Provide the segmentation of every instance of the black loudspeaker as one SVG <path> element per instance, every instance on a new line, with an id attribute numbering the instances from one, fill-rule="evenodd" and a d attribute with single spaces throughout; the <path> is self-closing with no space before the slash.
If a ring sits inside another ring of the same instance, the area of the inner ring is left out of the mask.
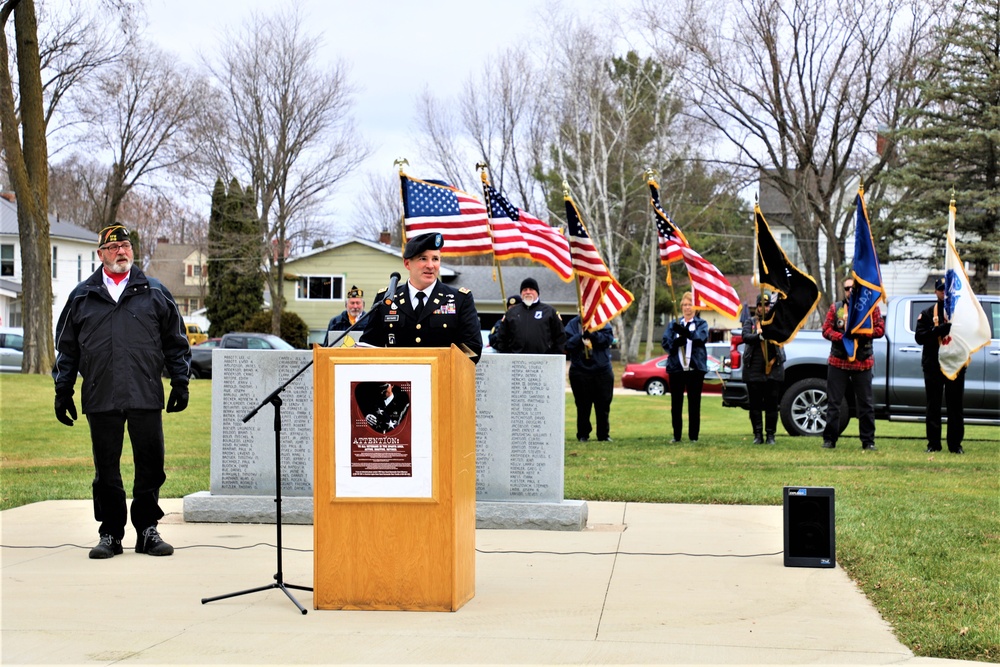
<path id="1" fill-rule="evenodd" d="M 834 489 L 830 487 L 784 487 L 783 494 L 784 524 L 784 566 L 789 567 L 809 567 L 830 568 L 835 567 L 835 497 Z"/>

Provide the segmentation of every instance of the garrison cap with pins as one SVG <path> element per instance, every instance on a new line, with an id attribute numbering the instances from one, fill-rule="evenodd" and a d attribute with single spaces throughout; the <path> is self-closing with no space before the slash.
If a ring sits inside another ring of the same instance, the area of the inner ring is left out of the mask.
<path id="1" fill-rule="evenodd" d="M 363 290 L 359 288 L 356 285 L 352 285 L 350 289 L 347 293 L 347 298 L 363 298 L 364 294 Z"/>
<path id="2" fill-rule="evenodd" d="M 426 233 L 411 238 L 406 244 L 403 254 L 403 259 L 410 259 L 428 250 L 437 250 L 443 247 L 443 236 L 439 233 Z"/>
<path id="3" fill-rule="evenodd" d="M 109 243 L 129 241 L 129 230 L 121 224 L 116 224 L 103 228 L 99 233 L 99 237 L 98 246 L 100 247 Z"/>

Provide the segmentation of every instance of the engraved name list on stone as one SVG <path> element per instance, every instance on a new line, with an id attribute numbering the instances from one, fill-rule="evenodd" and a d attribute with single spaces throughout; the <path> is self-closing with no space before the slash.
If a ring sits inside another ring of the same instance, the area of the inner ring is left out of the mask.
<path id="1" fill-rule="evenodd" d="M 241 420 L 276 389 L 299 371 L 312 358 L 309 351 L 297 352 L 218 350 L 213 352 L 212 455 L 211 493 L 223 495 L 271 495 L 275 492 L 274 427 L 274 406 L 265 404 L 247 424 Z M 292 496 L 309 496 L 312 492 L 312 376 L 310 367 L 281 392 L 281 450 L 282 494 Z"/>
<path id="2" fill-rule="evenodd" d="M 488 355 L 477 369 L 477 500 L 562 501 L 565 396 L 564 383 L 564 361 L 560 357 L 541 355 Z"/>

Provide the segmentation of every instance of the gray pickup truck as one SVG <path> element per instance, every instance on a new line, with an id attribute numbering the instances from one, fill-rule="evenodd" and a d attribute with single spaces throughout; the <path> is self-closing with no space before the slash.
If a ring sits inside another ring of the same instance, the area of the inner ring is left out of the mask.
<path id="1" fill-rule="evenodd" d="M 922 348 L 914 339 L 915 326 L 919 313 L 934 303 L 934 295 L 892 297 L 884 311 L 886 337 L 874 341 L 873 393 L 876 419 L 923 421 L 926 410 L 926 403 L 921 361 Z M 831 345 L 817 330 L 803 330 L 784 348 L 786 354 L 785 377 L 780 409 L 782 423 L 790 435 L 820 436 L 826 424 L 826 369 Z M 1000 425 L 1000 296 L 980 296 L 980 301 L 990 321 L 992 330 L 990 343 L 975 353 L 965 375 L 965 423 Z M 743 347 L 740 334 L 734 334 L 731 339 L 730 372 L 722 376 L 725 384 L 722 398 L 724 406 L 748 408 L 747 386 L 742 380 L 741 356 Z M 849 390 L 841 414 L 841 432 L 855 413 L 853 394 Z"/>

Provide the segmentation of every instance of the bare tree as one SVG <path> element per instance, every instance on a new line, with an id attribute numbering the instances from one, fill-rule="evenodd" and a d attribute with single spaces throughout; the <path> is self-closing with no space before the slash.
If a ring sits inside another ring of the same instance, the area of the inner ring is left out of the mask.
<path id="1" fill-rule="evenodd" d="M 48 216 L 48 169 L 44 103 L 38 42 L 38 27 L 33 0 L 6 0 L 0 8 L 0 55 L 5 65 L 0 72 L 0 121 L 2 125 L 3 151 L 8 173 L 16 193 L 22 269 L 22 307 L 24 326 L 23 372 L 41 374 L 50 372 L 54 362 L 54 349 L 52 339 L 52 284 L 48 272 L 51 256 Z M 13 84 L 8 66 L 10 59 L 6 28 L 13 12 L 17 58 L 19 108 L 15 104 Z"/>
<path id="2" fill-rule="evenodd" d="M 119 28 L 107 21 L 105 7 L 72 3 L 60 7 L 58 12 L 47 6 L 41 13 L 40 19 L 45 31 L 40 36 L 40 62 L 45 102 L 45 121 L 50 143 L 50 156 L 58 154 L 69 144 L 77 142 L 79 135 L 73 131 L 80 118 L 67 109 L 66 101 L 78 92 L 85 92 L 87 81 L 97 73 L 118 61 L 127 48 L 129 34 L 134 28 L 125 6 L 112 5 L 123 21 Z"/>
<path id="3" fill-rule="evenodd" d="M 355 217 L 358 222 L 355 228 L 355 235 L 372 240 L 378 240 L 385 231 L 390 234 L 390 243 L 398 247 L 402 247 L 402 205 L 400 193 L 400 179 L 395 171 L 386 170 L 382 172 L 371 171 L 366 174 L 365 187 L 362 202 L 356 206 Z"/>
<path id="4" fill-rule="evenodd" d="M 626 317 L 613 320 L 616 335 L 624 342 L 624 357 L 636 354 L 649 314 L 648 299 L 654 298 L 650 276 L 657 268 L 651 265 L 656 239 L 646 202 L 645 168 L 664 164 L 675 151 L 683 151 L 686 143 L 678 137 L 679 108 L 673 91 L 671 70 L 631 52 L 623 57 L 616 57 L 605 31 L 568 22 L 554 27 L 553 53 L 544 89 L 550 92 L 550 122 L 555 129 L 554 162 L 549 173 L 565 180 L 586 224 L 611 273 L 638 297 Z M 563 211 L 552 211 L 562 220 Z"/>
<path id="5" fill-rule="evenodd" d="M 523 48 L 512 48 L 493 59 L 486 65 L 478 78 L 470 78 L 465 84 L 460 102 L 464 131 L 478 151 L 477 157 L 487 164 L 493 184 L 502 189 L 509 198 L 525 209 L 542 214 L 545 207 L 545 199 L 536 173 L 551 139 L 551 127 L 545 114 L 540 74 Z"/>
<path id="6" fill-rule="evenodd" d="M 201 80 L 186 71 L 165 54 L 149 45 L 136 44 L 118 63 L 95 77 L 91 94 L 78 100 L 78 111 L 87 128 L 87 140 L 99 154 L 110 154 L 111 162 L 102 183 L 88 183 L 88 190 L 93 193 L 94 215 L 91 223 L 98 229 L 118 221 L 119 210 L 126 195 L 140 182 L 151 183 L 155 177 L 176 167 L 196 150 L 185 138 L 205 100 L 205 87 Z"/>
<path id="7" fill-rule="evenodd" d="M 369 151 L 356 133 L 352 117 L 353 97 L 346 64 L 337 61 L 328 66 L 320 64 L 320 39 L 307 33 L 304 16 L 296 9 L 269 17 L 254 15 L 239 33 L 230 35 L 222 45 L 219 61 L 210 68 L 223 96 L 216 133 L 207 134 L 211 175 L 235 176 L 249 183 L 256 202 L 263 246 L 274 250 L 265 254 L 268 287 L 272 297 L 272 332 L 279 336 L 281 316 L 284 306 L 284 268 L 286 251 L 303 231 L 316 207 L 330 195 L 335 184 L 359 164 Z"/>
<path id="8" fill-rule="evenodd" d="M 417 125 L 421 132 L 418 136 L 418 149 L 427 162 L 426 170 L 463 191 L 475 192 L 471 178 L 474 173 L 474 165 L 480 157 L 463 145 L 461 139 L 461 121 L 452 113 L 452 103 L 435 98 L 429 89 L 425 89 L 417 101 Z M 417 177 L 429 177 L 422 173 Z"/>
<path id="9" fill-rule="evenodd" d="M 874 150 L 878 126 L 898 121 L 902 86 L 920 48 L 940 11 L 943 2 L 880 0 L 862 5 L 849 0 L 751 0 L 706 2 L 690 0 L 684 11 L 663 18 L 658 6 L 649 1 L 647 16 L 654 41 L 679 47 L 687 55 L 686 82 L 703 120 L 724 135 L 741 165 L 771 180 L 791 205 L 793 231 L 797 237 L 805 270 L 820 280 L 826 295 L 837 294 L 835 286 L 845 266 L 844 244 L 850 227 L 852 195 L 860 179 L 874 182 L 886 163 Z"/>

